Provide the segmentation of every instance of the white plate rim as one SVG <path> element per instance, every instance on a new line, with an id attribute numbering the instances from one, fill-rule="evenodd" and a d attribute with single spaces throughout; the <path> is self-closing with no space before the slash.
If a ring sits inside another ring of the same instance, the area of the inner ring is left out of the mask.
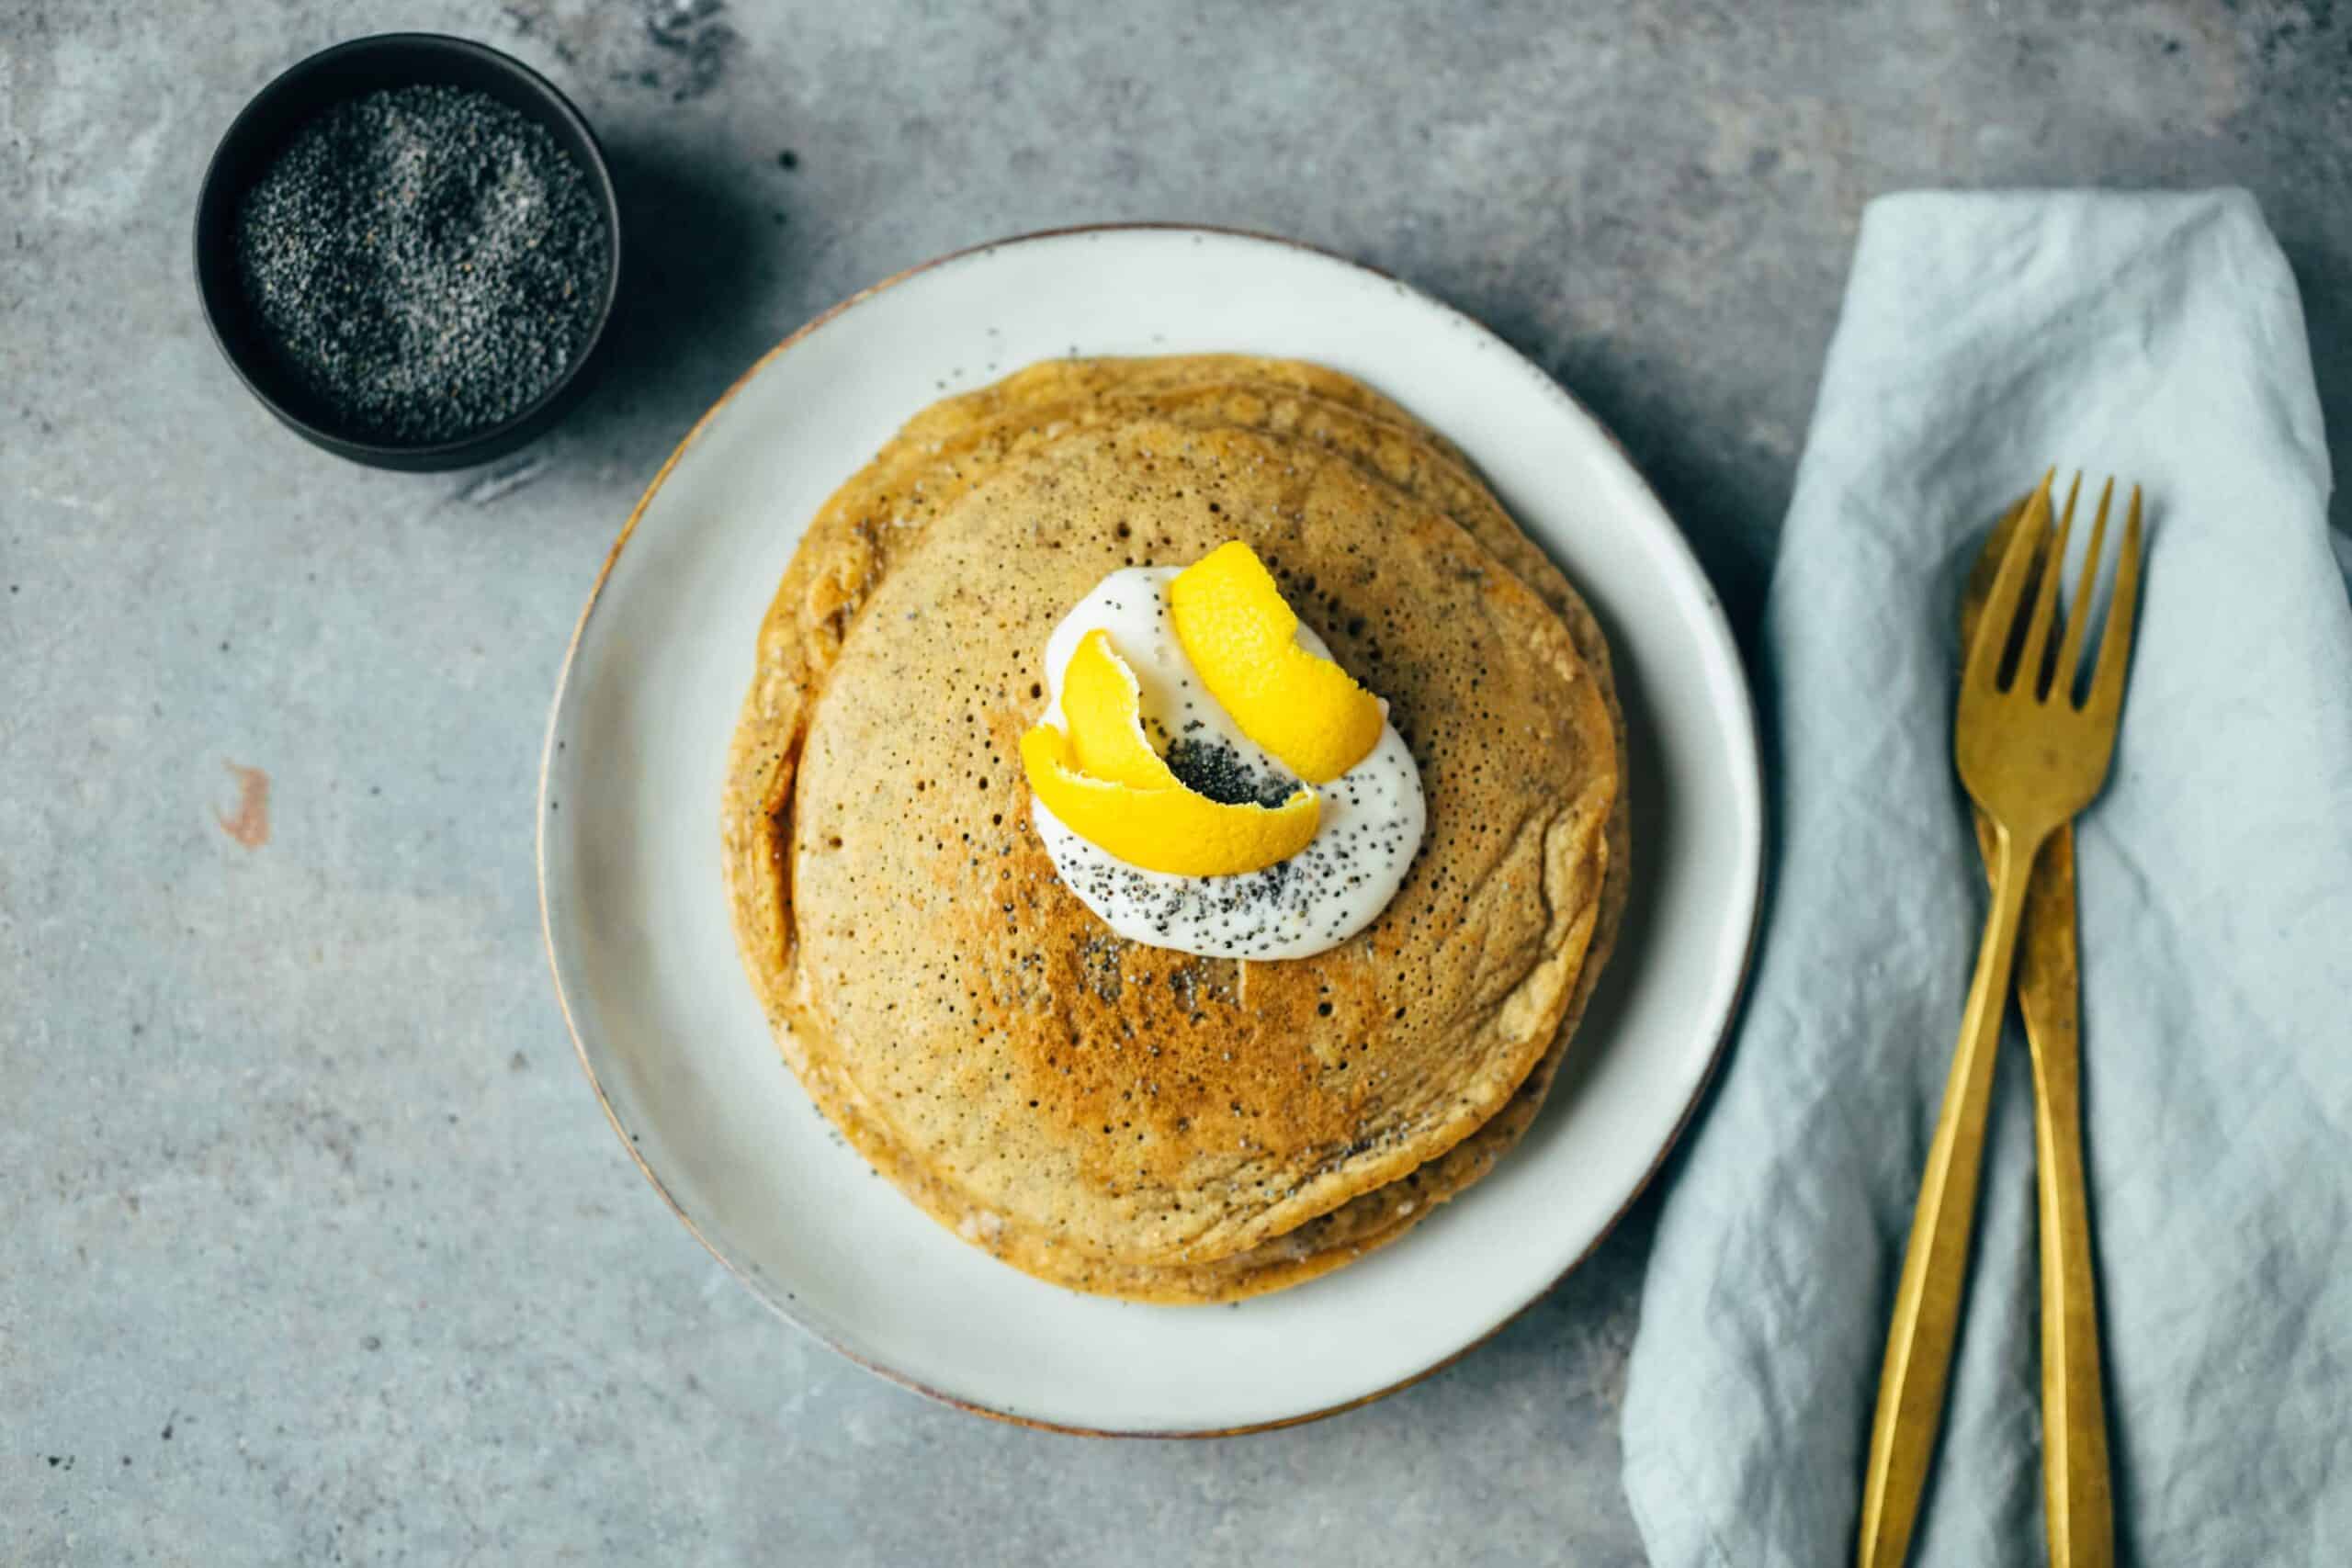
<path id="1" fill-rule="evenodd" d="M 1074 1436 L 1135 1439 L 1202 1439 L 1274 1431 L 1323 1420 L 1377 1402 L 1445 1371 L 1495 1337 L 1590 1259 L 1651 1188 L 1708 1096 L 1749 992 L 1761 933 L 1770 842 L 1758 716 L 1750 679 L 1719 596 L 1686 537 L 1613 431 L 1566 388 L 1475 317 L 1385 270 L 1295 238 L 1241 227 L 1170 220 L 1080 223 L 1026 231 L 960 247 L 901 269 L 828 307 L 758 356 L 700 414 L 653 474 L 605 556 L 567 645 L 549 707 L 537 781 L 535 840 L 542 943 L 561 1016 L 583 1074 L 622 1149 L 670 1211 L 713 1258 L 777 1316 L 859 1368 L 940 1404 L 1008 1425 Z M 911 278 L 946 265 L 1012 247 L 1084 236 L 1159 232 L 1256 243 L 1295 251 L 1389 285 L 1485 340 L 1609 445 L 1633 485 L 1668 523 L 1662 541 L 1702 591 L 1702 614 L 1729 671 L 1742 765 L 1733 783 L 1752 819 L 1747 870 L 1739 886 L 1747 912 L 1737 970 L 1724 996 L 1707 1058 L 1679 1113 L 1642 1174 L 1585 1246 L 1555 1275 L 1458 1347 L 1400 1378 L 1348 1399 L 1275 1418 L 1215 1427 L 1129 1429 L 1062 1422 L 993 1407 L 930 1384 L 852 1347 L 778 1298 L 707 1235 L 641 1153 L 599 1077 L 566 987 L 554 929 L 548 849 L 552 776 L 567 693 L 587 630 L 622 553 L 673 469 L 732 401 L 771 365 L 827 323 Z"/>

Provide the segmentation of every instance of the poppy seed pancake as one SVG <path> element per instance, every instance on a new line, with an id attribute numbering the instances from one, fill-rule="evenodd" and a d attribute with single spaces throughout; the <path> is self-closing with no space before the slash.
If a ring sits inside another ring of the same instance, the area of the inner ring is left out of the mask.
<path id="1" fill-rule="evenodd" d="M 818 1102 L 882 1171 L 958 1233 L 1058 1283 L 1156 1300 L 1222 1300 L 1297 1281 L 1392 1238 L 1485 1171 L 1533 1117 L 1613 933 L 1625 884 L 1617 719 L 1603 646 L 1588 611 L 1447 448 L 1359 385 L 1317 367 L 1223 359 L 1054 364 L 928 412 L 820 513 L 768 620 L 729 785 L 727 863 L 747 961 L 789 1059 Z M 1324 961 L 1221 964 L 1121 942 L 1074 904 L 1023 829 L 1027 800 L 1008 742 L 1035 714 L 1044 635 L 1063 608 L 1126 558 L 1180 563 L 1238 536 L 1281 564 L 1286 594 L 1357 675 L 1395 703 L 1411 735 L 1428 777 L 1453 793 L 1397 906 Z M 1068 1055 L 1012 1043 L 1042 1018 L 1071 1043 Z M 1473 800 L 1452 771 L 1472 766 L 1519 789 Z M 920 959 L 876 951 L 921 928 Z M 1415 934 L 1443 917 L 1457 953 Z M 1186 1077 L 1137 1066 L 1191 1054 Z M 901 1026 L 916 998 L 935 1018 Z"/>

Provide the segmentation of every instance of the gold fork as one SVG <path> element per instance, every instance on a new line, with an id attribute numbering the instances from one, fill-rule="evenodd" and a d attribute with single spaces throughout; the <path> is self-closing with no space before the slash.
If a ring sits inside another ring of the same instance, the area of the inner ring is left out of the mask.
<path id="1" fill-rule="evenodd" d="M 2101 503 L 2066 628 L 2054 662 L 2047 658 L 2073 508 L 2052 527 L 2046 475 L 2010 542 L 1964 663 L 1955 721 L 1954 755 L 1963 784 L 1995 829 L 1991 907 L 1917 1201 L 1888 1337 L 1865 1480 L 1858 1558 L 1862 1568 L 1898 1568 L 1907 1551 L 1941 1415 L 1964 1283 L 1993 1070 L 2031 868 L 2043 842 L 2094 798 L 2109 771 L 2129 659 L 2142 551 L 2141 513 L 2136 489 L 2126 526 L 2110 608 L 2086 694 L 2078 705 L 2074 694 L 2109 509 Z M 2027 581 L 2036 559 L 2046 561 L 2030 607 L 2025 604 Z"/>
<path id="2" fill-rule="evenodd" d="M 2114 1556 L 2112 1510 L 2097 1317 L 2097 1293 L 2084 1171 L 2080 1101 L 2079 969 L 2073 827 L 2054 830 L 2032 868 L 2019 940 L 2015 994 L 2024 1021 L 2034 1080 L 2041 1313 L 2042 1444 L 2049 1568 L 2111 1568 Z M 1975 634 L 2002 558 L 2030 502 L 2021 499 L 1995 528 L 1968 578 L 1960 616 L 1963 645 Z M 1988 877 L 1998 852 L 1992 824 L 1978 811 L 1976 834 Z M 2069 491 L 2064 513 L 2072 517 L 2080 476 Z M 2113 494 L 2110 480 L 2098 503 L 2103 513 Z M 2086 613 L 2078 599 L 2071 614 Z"/>

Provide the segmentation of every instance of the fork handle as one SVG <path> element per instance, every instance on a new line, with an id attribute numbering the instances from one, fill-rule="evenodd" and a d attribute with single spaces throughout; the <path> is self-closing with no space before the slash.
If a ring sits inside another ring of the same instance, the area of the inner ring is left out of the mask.
<path id="1" fill-rule="evenodd" d="M 2029 1011 L 2035 1081 L 2041 1279 L 2042 1401 L 2046 1528 L 2052 1568 L 2110 1568 L 2114 1559 L 2113 1521 L 2079 1103 L 2079 1056 L 2074 1046 L 2071 1021 L 2037 1019 Z"/>
<path id="2" fill-rule="evenodd" d="M 1998 826 L 1992 901 L 1945 1093 L 1922 1179 L 1888 1337 L 1865 1475 L 1858 1558 L 1860 1568 L 1899 1568 L 1907 1552 L 1943 1408 L 1965 1280 L 1995 1061 L 2018 947 L 2018 936 L 2032 862 L 2047 831 L 2028 840 Z"/>

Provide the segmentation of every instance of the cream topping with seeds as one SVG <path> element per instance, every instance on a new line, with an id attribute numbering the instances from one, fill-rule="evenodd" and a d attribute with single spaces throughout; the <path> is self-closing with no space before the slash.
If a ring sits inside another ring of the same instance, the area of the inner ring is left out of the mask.
<path id="1" fill-rule="evenodd" d="M 1322 813 L 1314 837 L 1299 853 L 1260 871 L 1224 876 L 1188 877 L 1137 868 L 1079 836 L 1032 796 L 1033 822 L 1064 885 L 1119 935 L 1138 943 L 1204 956 L 1273 960 L 1308 956 L 1337 945 L 1369 924 L 1395 897 L 1419 846 L 1426 820 L 1419 771 L 1394 725 L 1384 723 L 1379 741 L 1362 761 L 1318 789 Z M 1145 729 L 1186 786 L 1226 804 L 1277 804 L 1298 784 L 1267 752 L 1248 739 L 1199 682 L 1170 621 L 1167 592 L 1179 567 L 1138 567 L 1115 570 L 1095 586 L 1058 625 L 1047 642 L 1046 663 L 1050 689 L 1044 722 L 1062 728 L 1061 676 L 1086 633 L 1103 629 L 1140 686 Z M 1304 624 L 1295 634 L 1300 646 L 1328 659 L 1328 647 Z"/>

